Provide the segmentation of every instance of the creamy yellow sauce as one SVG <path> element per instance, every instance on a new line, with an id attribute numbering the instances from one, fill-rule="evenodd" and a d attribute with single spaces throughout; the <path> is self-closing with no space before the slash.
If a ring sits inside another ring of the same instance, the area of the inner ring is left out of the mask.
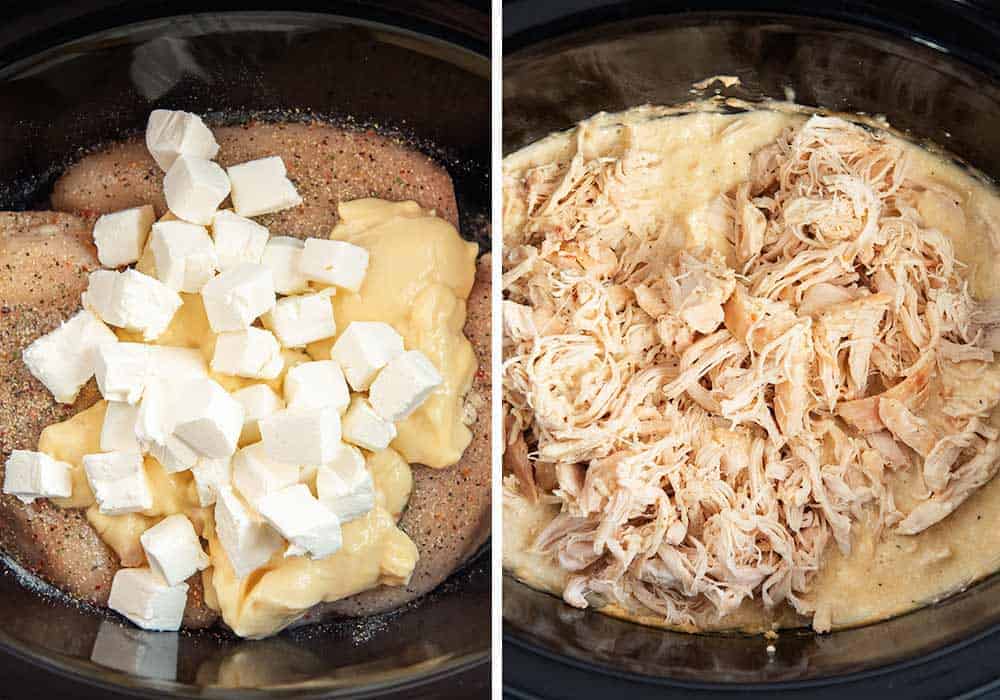
<path id="1" fill-rule="evenodd" d="M 359 293 L 338 292 L 333 301 L 338 327 L 342 328 L 352 321 L 385 321 L 402 335 L 407 349 L 420 349 L 441 372 L 444 382 L 417 411 L 397 425 L 398 435 L 391 446 L 410 462 L 438 468 L 456 464 L 471 440 L 471 432 L 462 419 L 462 399 L 470 388 L 477 364 L 472 345 L 463 333 L 466 316 L 466 302 L 475 279 L 476 244 L 462 240 L 451 224 L 420 208 L 415 202 L 387 203 L 373 198 L 343 203 L 340 208 L 341 221 L 334 229 L 331 238 L 357 244 L 370 252 L 369 269 Z M 317 344 L 320 354 L 328 353 L 329 341 Z M 316 354 L 318 348 L 310 346 L 307 350 Z"/>
<path id="2" fill-rule="evenodd" d="M 420 349 L 433 361 L 445 382 L 411 417 L 398 425 L 399 436 L 389 449 L 365 454 L 376 492 L 376 507 L 365 516 L 343 526 L 343 546 L 336 554 L 320 560 L 276 554 L 269 563 L 242 580 L 236 578 L 214 532 L 213 507 L 201 508 L 191 472 L 169 474 L 149 455 L 143 461 L 155 500 L 151 510 L 113 517 L 99 513 L 82 465 L 83 455 L 99 452 L 99 438 L 106 408 L 105 400 L 63 422 L 46 427 L 39 440 L 39 450 L 72 465 L 73 496 L 52 501 L 61 507 L 86 509 L 87 519 L 125 566 L 142 566 L 146 560 L 138 537 L 165 515 L 183 513 L 191 519 L 197 532 L 207 540 L 211 566 L 202 573 L 206 601 L 239 636 L 262 637 L 275 633 L 318 603 L 334 601 L 380 585 L 406 585 L 419 556 L 416 546 L 396 524 L 408 502 L 413 484 L 410 462 L 441 468 L 457 462 L 472 436 L 462 421 L 461 406 L 476 367 L 472 346 L 462 333 L 475 270 L 476 245 L 462 240 L 454 227 L 411 202 L 395 203 L 371 199 L 341 204 L 341 221 L 330 237 L 355 242 L 370 251 L 370 268 L 359 294 L 337 294 L 332 300 L 339 332 L 353 320 L 388 321 L 403 335 L 407 349 Z M 200 349 L 208 365 L 216 344 L 199 295 L 182 294 L 184 303 L 157 344 Z M 312 359 L 328 359 L 334 338 L 310 345 L 305 352 L 284 349 L 285 369 Z M 209 375 L 231 392 L 258 381 L 210 373 Z M 151 256 L 145 254 L 137 267 L 148 274 L 153 272 Z M 142 342 L 139 334 L 118 330 L 120 340 Z M 284 371 L 279 377 L 266 383 L 281 394 Z M 315 494 L 314 475 L 307 483 Z"/>
<path id="3" fill-rule="evenodd" d="M 835 547 L 828 547 L 823 568 L 814 582 L 811 597 L 818 611 L 835 629 L 877 621 L 941 599 L 1000 569 L 1000 479 L 992 480 L 943 521 L 917 535 L 876 534 L 862 522 L 853 527 L 852 553 L 844 555 Z M 709 246 L 729 257 L 733 251 L 728 240 L 707 239 L 700 232 L 704 205 L 748 178 L 751 155 L 775 139 L 784 128 L 802 123 L 807 117 L 793 108 L 728 115 L 703 111 L 679 115 L 671 108 L 642 107 L 625 113 L 596 115 L 591 122 L 598 127 L 582 145 L 586 157 L 621 155 L 628 146 L 661 154 L 663 163 L 653 169 L 663 241 L 667 248 Z M 1000 226 L 1000 199 L 994 191 L 954 163 L 906 141 L 914 175 L 945 185 L 962 196 L 961 217 L 940 208 L 932 198 L 920 202 L 920 212 L 928 225 L 950 236 L 975 298 L 983 299 L 1000 294 Z M 519 498 L 503 499 L 503 560 L 505 569 L 530 586 L 561 595 L 568 576 L 551 557 L 532 551 L 531 543 L 557 512 L 554 506 L 532 505 Z M 578 148 L 576 129 L 548 137 L 505 158 L 504 176 L 516 178 L 531 167 L 570 159 Z M 703 629 L 741 628 L 754 631 L 809 623 L 786 609 L 768 610 L 751 601 L 721 621 L 706 620 Z M 915 468 L 897 474 L 891 485 L 896 503 L 906 513 L 921 485 Z M 600 609 L 602 613 L 662 627 L 662 621 L 610 605 Z M 523 226 L 519 210 L 505 207 L 504 238 Z M 989 383 L 1000 393 L 1000 364 L 996 362 L 972 382 Z"/>

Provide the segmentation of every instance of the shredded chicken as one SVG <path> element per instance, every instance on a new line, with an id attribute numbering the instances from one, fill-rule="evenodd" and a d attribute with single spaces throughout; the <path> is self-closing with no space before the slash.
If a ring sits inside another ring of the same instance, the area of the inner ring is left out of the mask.
<path id="1" fill-rule="evenodd" d="M 1000 444 L 984 423 L 1000 396 L 932 421 L 920 414 L 936 376 L 957 363 L 989 363 L 1000 346 L 1000 313 L 972 300 L 948 236 L 926 225 L 919 209 L 929 186 L 908 177 L 908 161 L 902 144 L 840 119 L 815 116 L 758 152 L 751 162 L 750 180 L 721 196 L 712 211 L 729 219 L 734 267 L 716 250 L 667 248 L 647 172 L 660 157 L 628 146 L 616 157 L 585 157 L 589 125 L 578 127 L 576 153 L 570 161 L 541 165 L 505 182 L 505 217 L 518 223 L 505 239 L 504 399 L 510 416 L 509 458 L 523 497 L 535 501 L 537 485 L 525 461 L 547 464 L 555 486 L 547 496 L 562 508 L 533 545 L 571 573 L 563 597 L 580 608 L 600 599 L 661 616 L 667 624 L 690 625 L 708 615 L 726 616 L 751 597 L 771 606 L 787 602 L 802 615 L 818 614 L 817 626 L 830 627 L 809 598 L 810 586 L 830 542 L 849 553 L 853 524 L 873 513 L 875 526 L 913 535 L 941 520 L 997 471 Z M 928 493 L 907 515 L 898 511 L 889 485 L 892 472 L 920 465 Z"/>

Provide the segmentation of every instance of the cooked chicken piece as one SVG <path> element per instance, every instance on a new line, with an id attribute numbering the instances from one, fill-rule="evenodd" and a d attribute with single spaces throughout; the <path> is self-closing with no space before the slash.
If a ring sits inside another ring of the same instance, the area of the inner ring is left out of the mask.
<path id="1" fill-rule="evenodd" d="M 834 307 L 822 314 L 815 325 L 814 334 L 820 378 L 828 408 L 833 410 L 842 397 L 852 398 L 863 395 L 867 387 L 870 360 L 876 337 L 876 331 L 886 311 L 891 300 L 887 295 L 877 294 L 865 296 Z M 840 351 L 846 344 L 848 373 L 845 378 L 841 370 Z"/>
<path id="2" fill-rule="evenodd" d="M 994 350 L 989 347 L 978 345 L 978 339 L 975 345 L 956 343 L 945 339 L 941 339 L 939 347 L 940 354 L 943 359 L 956 363 L 968 361 L 974 361 L 990 363 L 994 361 Z M 980 338 L 984 337 L 981 333 Z"/>
<path id="3" fill-rule="evenodd" d="M 889 465 L 896 468 L 906 467 L 911 463 L 906 453 L 887 430 L 878 432 L 870 433 L 865 436 L 867 440 L 882 456 Z"/>
<path id="4" fill-rule="evenodd" d="M 523 434 L 517 434 L 511 443 L 506 444 L 503 455 L 503 464 L 504 472 L 513 474 L 517 479 L 522 493 L 529 502 L 533 503 L 537 502 L 537 490 L 534 478 L 534 472 L 528 457 L 528 449 Z"/>
<path id="5" fill-rule="evenodd" d="M 680 367 L 682 371 L 678 377 L 664 388 L 664 392 L 668 398 L 675 399 L 685 392 L 688 388 L 699 380 L 711 369 L 727 359 L 745 354 L 745 350 L 740 343 L 731 337 L 728 331 L 721 330 L 700 340 L 692 345 L 682 355 Z"/>
<path id="6" fill-rule="evenodd" d="M 786 332 L 797 320 L 796 315 L 787 304 L 751 296 L 742 285 L 737 285 L 732 295 L 724 305 L 724 324 L 731 334 L 755 352 L 760 352 L 763 348 Z"/>
<path id="7" fill-rule="evenodd" d="M 794 334 L 785 362 L 787 373 L 786 379 L 775 385 L 774 406 L 775 417 L 783 435 L 788 439 L 797 435 L 804 429 L 804 419 L 810 403 L 809 378 L 811 373 L 813 349 L 808 326 L 804 324 L 795 327 L 800 331 Z"/>
<path id="8" fill-rule="evenodd" d="M 863 434 L 876 432 L 886 428 L 879 414 L 879 401 L 883 398 L 896 399 L 910 407 L 920 400 L 922 393 L 927 386 L 933 373 L 935 364 L 935 353 L 929 352 L 923 355 L 910 369 L 905 379 L 889 389 L 877 395 L 838 404 L 836 408 L 837 414 Z"/>
<path id="9" fill-rule="evenodd" d="M 911 412 L 902 401 L 884 395 L 878 402 L 878 416 L 889 432 L 920 455 L 926 458 L 937 442 L 937 437 L 934 432 L 923 419 Z"/>
<path id="10" fill-rule="evenodd" d="M 897 532 L 906 535 L 914 535 L 943 520 L 964 502 L 974 492 L 992 479 L 1000 468 L 1000 441 L 992 440 L 987 443 L 983 449 L 963 465 L 953 472 L 951 481 L 943 492 L 934 494 L 931 498 L 918 504 L 897 526 Z"/>
<path id="11" fill-rule="evenodd" d="M 851 301 L 859 295 L 859 290 L 839 286 L 827 283 L 820 283 L 811 286 L 804 294 L 802 301 L 797 310 L 800 315 L 816 317 L 820 314 Z"/>
<path id="12" fill-rule="evenodd" d="M 504 329 L 504 336 L 516 342 L 532 340 L 536 335 L 536 331 L 531 307 L 503 299 L 502 310 Z"/>

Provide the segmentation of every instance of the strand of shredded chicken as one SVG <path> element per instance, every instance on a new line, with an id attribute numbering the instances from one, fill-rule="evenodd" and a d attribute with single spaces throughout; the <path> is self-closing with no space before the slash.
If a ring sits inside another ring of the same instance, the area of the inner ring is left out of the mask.
<path id="1" fill-rule="evenodd" d="M 660 616 L 667 624 L 694 625 L 706 615 L 724 616 L 752 597 L 771 607 L 785 601 L 805 616 L 814 612 L 807 593 L 829 542 L 849 553 L 852 524 L 873 513 L 875 528 L 915 534 L 944 518 L 997 471 L 1000 444 L 987 419 L 996 401 L 963 404 L 959 396 L 928 418 L 920 410 L 950 370 L 993 361 L 1000 312 L 976 305 L 963 281 L 949 238 L 923 224 L 918 205 L 923 196 L 957 207 L 957 195 L 909 176 L 903 145 L 840 119 L 815 116 L 754 155 L 749 180 L 713 204 L 724 220 L 736 257 L 728 262 L 715 250 L 664 250 L 645 173 L 659 156 L 628 149 L 618 158 L 583 158 L 589 125 L 577 127 L 577 155 L 569 162 L 543 165 L 505 182 L 505 215 L 522 223 L 504 242 L 504 393 L 507 412 L 507 463 L 513 467 L 518 497 L 559 503 L 561 512 L 538 537 L 534 548 L 552 555 L 571 574 L 563 597 L 577 607 L 601 599 Z M 922 464 L 927 497 L 906 514 L 898 511 L 886 482 L 891 471 Z"/>

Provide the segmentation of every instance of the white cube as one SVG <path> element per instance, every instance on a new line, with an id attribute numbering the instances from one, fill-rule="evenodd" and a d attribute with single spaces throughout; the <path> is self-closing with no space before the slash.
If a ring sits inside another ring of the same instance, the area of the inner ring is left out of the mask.
<path id="1" fill-rule="evenodd" d="M 184 399 L 177 408 L 174 434 L 189 446 L 200 456 L 215 458 L 227 457 L 235 452 L 243 424 L 243 407 L 221 385 L 210 379 L 189 379 L 179 386 L 179 393 Z"/>
<path id="2" fill-rule="evenodd" d="M 105 415 L 100 436 L 100 450 L 106 452 L 114 451 L 133 452 L 141 451 L 136 434 L 136 425 L 138 417 L 138 407 L 127 402 L 115 401 L 109 401 L 106 406 Z"/>
<path id="3" fill-rule="evenodd" d="M 164 442 L 151 444 L 149 453 L 158 461 L 167 473 L 176 473 L 192 469 L 196 466 L 201 457 L 184 441 L 172 434 L 167 436 Z"/>
<path id="4" fill-rule="evenodd" d="M 141 628 L 158 631 L 175 631 L 180 629 L 187 600 L 188 585 L 184 582 L 171 586 L 159 575 L 148 567 L 119 569 L 113 579 L 108 604 L 109 608 L 121 614 Z"/>
<path id="5" fill-rule="evenodd" d="M 233 398 L 240 402 L 244 409 L 244 424 L 240 439 L 240 444 L 247 444 L 257 442 L 261 439 L 258 420 L 286 407 L 284 401 L 272 388 L 265 384 L 254 384 L 232 393 Z"/>
<path id="6" fill-rule="evenodd" d="M 68 497 L 72 495 L 71 465 L 65 462 L 55 460 L 44 453 L 24 450 L 13 450 L 6 461 L 3 488 L 3 493 L 13 495 L 25 503 L 31 503 L 37 498 Z"/>
<path id="7" fill-rule="evenodd" d="M 230 194 L 230 181 L 225 172 L 219 165 L 210 160 L 190 156 L 180 155 L 168 169 L 163 181 L 163 189 L 168 208 L 179 218 L 192 223 L 206 225 L 210 224 L 219 206 Z"/>
<path id="8" fill-rule="evenodd" d="M 287 178 L 285 165 L 280 156 L 272 156 L 229 167 L 227 171 L 232 185 L 232 199 L 235 211 L 242 216 L 250 217 L 283 210 L 300 205 L 302 200 L 291 181 Z"/>
<path id="9" fill-rule="evenodd" d="M 137 403 L 141 398 L 151 371 L 149 346 L 141 343 L 130 343 L 120 342 L 101 346 L 96 351 L 95 373 L 99 390 L 106 400 L 124 402 L 131 404 Z"/>
<path id="10" fill-rule="evenodd" d="M 269 561 L 273 555 L 284 546 L 283 538 L 253 512 L 233 490 L 227 487 L 223 487 L 219 490 L 214 512 L 217 535 L 237 578 L 242 579 Z"/>
<path id="11" fill-rule="evenodd" d="M 191 469 L 200 506 L 205 507 L 212 505 L 216 502 L 219 490 L 230 485 L 232 480 L 232 474 L 231 457 L 212 459 L 201 457 Z"/>
<path id="12" fill-rule="evenodd" d="M 336 515 L 311 495 L 308 487 L 303 484 L 295 484 L 279 491 L 266 495 L 258 501 L 257 506 L 261 517 L 273 527 L 287 540 L 301 550 L 307 552 L 312 559 L 321 559 L 338 551 L 343 543 L 340 522 Z"/>
<path id="13" fill-rule="evenodd" d="M 157 276 L 165 285 L 176 291 L 196 293 L 213 277 L 218 266 L 218 261 L 214 245 L 205 227 L 183 221 L 172 220 L 155 223 L 152 227 L 150 245 L 154 258 Z"/>
<path id="14" fill-rule="evenodd" d="M 337 333 L 332 304 L 327 293 L 321 292 L 316 294 L 286 297 L 277 301 L 273 309 L 262 317 L 263 324 L 275 334 L 282 345 L 289 348 L 300 347 L 312 342 L 333 336 Z"/>
<path id="15" fill-rule="evenodd" d="M 150 358 L 150 368 L 151 376 L 170 382 L 175 382 L 182 379 L 207 377 L 208 367 L 200 350 L 196 348 L 160 345 L 147 345 Z"/>
<path id="16" fill-rule="evenodd" d="M 199 456 L 192 448 L 174 434 L 177 407 L 186 398 L 181 395 L 183 384 L 181 379 L 168 380 L 155 377 L 151 377 L 147 382 L 138 408 L 135 426 L 135 435 L 142 451 L 147 451 L 159 462 L 166 472 L 175 473 L 191 469 L 197 464 Z"/>
<path id="17" fill-rule="evenodd" d="M 337 339 L 331 350 L 331 358 L 339 363 L 351 387 L 355 391 L 367 391 L 378 372 L 390 361 L 404 352 L 404 342 L 402 336 L 389 324 L 381 322 L 366 322 L 352 321 Z"/>
<path id="18" fill-rule="evenodd" d="M 95 373 L 98 346 L 116 344 L 118 339 L 109 328 L 89 310 L 83 309 L 53 331 L 36 339 L 22 353 L 22 358 L 31 374 L 42 382 L 58 402 L 70 404 L 75 401 L 81 388 Z"/>
<path id="19" fill-rule="evenodd" d="M 309 289 L 308 281 L 301 269 L 304 247 L 304 243 L 299 239 L 283 236 L 276 236 L 267 241 L 260 262 L 271 270 L 274 281 L 275 291 L 279 294 L 286 295 L 304 292 Z"/>
<path id="20" fill-rule="evenodd" d="M 250 504 L 256 504 L 257 500 L 268 493 L 274 492 L 297 482 L 300 476 L 300 465 L 276 461 L 269 457 L 261 442 L 238 450 L 233 459 L 233 485 L 243 498 Z"/>
<path id="21" fill-rule="evenodd" d="M 260 316 L 274 307 L 276 298 L 271 271 L 265 266 L 252 263 L 241 263 L 221 273 L 205 284 L 201 291 L 202 298 L 208 320 L 213 332 L 237 331 L 248 327 Z"/>
<path id="22" fill-rule="evenodd" d="M 343 373 L 339 365 L 331 360 L 301 363 L 289 369 L 285 376 L 283 388 L 286 405 L 290 408 L 320 408 L 326 406 L 334 407 L 340 414 L 345 411 L 351 399 Z"/>
<path id="23" fill-rule="evenodd" d="M 157 109 L 151 112 L 148 121 L 145 137 L 147 148 L 160 168 L 167 171 L 179 155 L 186 155 L 212 160 L 217 155 L 219 147 L 211 131 L 198 115 L 182 111 Z"/>
<path id="24" fill-rule="evenodd" d="M 210 562 L 208 557 L 203 550 L 199 539 L 190 520 L 184 514 L 173 514 L 163 519 L 140 536 L 140 541 L 151 569 L 162 576 L 169 585 L 177 585 L 197 572 L 207 568 Z"/>
<path id="25" fill-rule="evenodd" d="M 281 354 L 281 346 L 270 331 L 252 327 L 243 330 L 220 333 L 217 337 L 210 368 L 215 372 L 248 378 L 273 379 L 280 374 L 284 366 L 284 360 Z"/>
<path id="26" fill-rule="evenodd" d="M 369 400 L 376 413 L 386 420 L 393 422 L 403 420 L 413 413 L 443 381 L 437 370 L 427 357 L 420 351 L 413 350 L 402 353 L 389 362 L 379 373 L 370 386 Z"/>
<path id="27" fill-rule="evenodd" d="M 104 267 L 115 268 L 137 262 L 142 254 L 148 236 L 155 219 L 155 211 L 151 205 L 145 205 L 99 216 L 94 226 L 93 235 L 98 251 L 98 259 Z"/>
<path id="28" fill-rule="evenodd" d="M 137 343 L 120 342 L 101 346 L 96 350 L 95 373 L 99 390 L 104 398 L 110 401 L 122 401 L 133 405 L 139 401 L 147 384 L 154 378 L 162 378 L 170 382 L 207 375 L 207 368 L 199 350 L 195 349 Z"/>
<path id="29" fill-rule="evenodd" d="M 83 305 L 106 323 L 118 327 L 141 332 L 145 341 L 155 340 L 166 330 L 183 301 L 178 294 L 157 279 L 130 268 L 122 272 L 99 270 L 92 272 L 89 277 L 87 290 L 83 293 Z"/>
<path id="30" fill-rule="evenodd" d="M 340 416 L 336 409 L 329 407 L 315 409 L 286 409 L 278 411 L 259 421 L 263 444 L 267 455 L 276 461 L 299 465 L 316 465 L 325 463 L 332 459 L 341 437 Z"/>
<path id="31" fill-rule="evenodd" d="M 369 254 L 366 249 L 347 242 L 314 238 L 305 240 L 302 258 L 301 269 L 308 279 L 340 287 L 355 292 L 359 291 L 367 271 L 369 262 Z"/>
<path id="32" fill-rule="evenodd" d="M 85 455 L 82 460 L 86 475 L 101 513 L 107 515 L 117 515 L 148 510 L 153 506 L 153 496 L 143 464 L 142 454 L 135 452 L 109 452 L 105 453 Z"/>
<path id="33" fill-rule="evenodd" d="M 241 263 L 260 263 L 269 237 L 268 229 L 250 219 L 240 216 L 229 210 L 222 210 L 215 213 L 212 222 L 212 233 L 220 270 L 227 270 Z"/>
<path id="34" fill-rule="evenodd" d="M 343 440 L 368 450 L 376 451 L 386 448 L 396 436 L 397 432 L 394 424 L 381 418 L 373 409 L 368 400 L 362 396 L 354 395 L 350 405 L 342 420 L 342 426 Z"/>
<path id="35" fill-rule="evenodd" d="M 342 444 L 332 461 L 318 468 L 316 478 L 317 498 L 338 516 L 341 523 L 349 522 L 368 513 L 375 506 L 375 493 L 374 484 L 371 474 L 367 469 L 364 457 L 358 448 Z"/>

